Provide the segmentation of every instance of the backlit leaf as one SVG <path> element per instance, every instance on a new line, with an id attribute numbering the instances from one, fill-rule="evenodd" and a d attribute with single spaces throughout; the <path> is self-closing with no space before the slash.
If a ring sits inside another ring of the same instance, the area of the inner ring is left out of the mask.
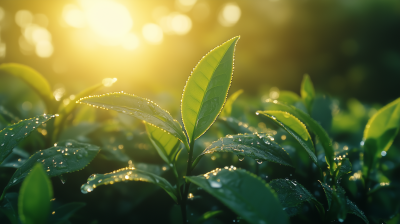
<path id="1" fill-rule="evenodd" d="M 226 169 L 217 169 L 202 176 L 194 176 L 186 177 L 189 181 L 200 187 L 211 195 L 215 197 L 238 215 L 250 223 L 263 223 L 267 224 L 284 223 L 289 223 L 289 219 L 282 207 L 274 191 L 262 180 L 256 176 L 244 170 L 234 168 Z"/>
<path id="2" fill-rule="evenodd" d="M 18 208 L 20 220 L 25 224 L 41 224 L 46 223 L 47 219 L 50 214 L 50 210 L 51 206 L 50 201 L 53 196 L 53 191 L 51 183 L 42 165 L 37 163 L 33 168 L 22 184 L 19 195 L 18 202 Z"/>
<path id="3" fill-rule="evenodd" d="M 101 185 L 113 184 L 118 182 L 131 181 L 139 181 L 153 183 L 159 186 L 165 190 L 171 197 L 177 203 L 177 190 L 165 179 L 157 175 L 141 170 L 131 167 L 129 167 L 114 171 L 110 173 L 102 174 L 94 174 L 89 177 L 86 184 L 81 185 L 81 192 L 85 194 L 93 191 L 97 187 Z"/>
<path id="4" fill-rule="evenodd" d="M 194 69 L 187 82 L 182 96 L 181 107 L 182 119 L 190 142 L 196 139 L 206 132 L 215 120 L 221 111 L 225 102 L 232 78 L 233 70 L 234 56 L 235 46 L 240 36 L 237 36 L 210 51 L 210 52 L 201 59 Z"/>
<path id="5" fill-rule="evenodd" d="M 281 111 L 259 111 L 258 113 L 266 116 L 272 119 L 276 123 L 284 129 L 298 141 L 306 151 L 311 158 L 316 165 L 317 163 L 317 159 L 315 155 L 315 151 L 313 143 L 310 135 L 305 125 L 297 118 L 291 114 L 287 112 Z"/>
<path id="6" fill-rule="evenodd" d="M 234 103 L 239 96 L 243 93 L 243 89 L 241 89 L 235 92 L 227 98 L 226 102 L 222 111 L 221 112 L 220 116 L 226 117 L 230 117 L 231 116 L 232 108 L 233 103 Z"/>
<path id="7" fill-rule="evenodd" d="M 32 131 L 36 130 L 37 127 L 51 119 L 55 115 L 41 115 L 37 117 L 25 120 L 19 122 L 15 124 L 8 126 L 0 131 L 0 165 L 8 155 L 12 152 L 13 148 L 17 146 L 22 140 L 29 136 Z"/>
<path id="8" fill-rule="evenodd" d="M 90 163 L 98 153 L 100 149 L 99 147 L 92 145 L 83 143 L 79 143 L 73 140 L 69 140 L 67 141 L 59 142 L 56 146 L 43 150 L 39 151 L 34 154 L 18 169 L 16 171 L 11 178 L 4 191 L 5 191 L 10 187 L 17 184 L 23 180 L 29 173 L 34 165 L 39 162 L 44 166 L 46 170 L 46 174 L 50 177 L 58 176 L 62 174 L 77 171 L 82 169 Z"/>
<path id="9" fill-rule="evenodd" d="M 300 90 L 301 96 L 309 112 L 311 111 L 313 101 L 315 97 L 315 91 L 309 75 L 305 74 L 307 75 L 304 75 L 301 85 L 301 92 Z"/>
<path id="10" fill-rule="evenodd" d="M 173 162 L 175 159 L 175 157 L 180 148 L 181 143 L 180 142 L 177 138 L 170 134 L 158 128 L 153 126 L 146 123 L 146 129 L 150 140 L 160 156 L 165 162 L 169 164 Z"/>
<path id="11" fill-rule="evenodd" d="M 173 119 L 171 115 L 166 111 L 161 108 L 156 104 L 146 99 L 137 96 L 131 95 L 124 93 L 109 93 L 104 95 L 93 96 L 82 98 L 76 102 L 79 103 L 84 103 L 91 106 L 108 110 L 112 110 L 135 117 L 166 131 L 177 138 L 182 142 L 189 148 L 186 137 L 183 131 L 181 126 L 177 120 Z"/>

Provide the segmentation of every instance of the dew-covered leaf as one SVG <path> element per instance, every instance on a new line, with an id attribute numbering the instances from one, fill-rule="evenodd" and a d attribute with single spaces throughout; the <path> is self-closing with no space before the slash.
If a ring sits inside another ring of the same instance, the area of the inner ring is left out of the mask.
<path id="1" fill-rule="evenodd" d="M 8 74 L 21 79 L 26 82 L 29 86 L 33 88 L 34 92 L 35 90 L 47 105 L 52 98 L 53 100 L 53 95 L 49 84 L 47 80 L 38 72 L 32 68 L 21 64 L 13 63 L 5 63 L 0 65 L 0 73 Z"/>
<path id="2" fill-rule="evenodd" d="M 183 123 L 188 135 L 189 141 L 193 141 L 205 133 L 215 120 L 223 108 L 232 79 L 235 47 L 239 37 L 238 35 L 212 50 L 201 59 L 194 69 L 187 82 L 182 97 L 181 110 Z"/>
<path id="3" fill-rule="evenodd" d="M 21 186 L 18 201 L 18 211 L 20 219 L 24 224 L 33 224 L 46 223 L 47 220 L 50 213 L 51 204 L 50 200 L 52 199 L 53 195 L 53 191 L 51 183 L 43 167 L 40 163 L 36 163 L 33 167 L 32 171 L 27 176 Z"/>
<path id="4" fill-rule="evenodd" d="M 346 203 L 347 213 L 353 214 L 357 216 L 362 219 L 365 223 L 369 224 L 369 222 L 364 213 L 351 201 L 346 197 Z"/>
<path id="5" fill-rule="evenodd" d="M 324 209 L 321 203 L 319 203 L 313 195 L 304 187 L 300 184 L 294 181 L 287 179 L 275 179 L 268 183 L 272 189 L 276 192 L 284 210 L 291 216 L 301 213 L 304 205 L 308 202 L 314 204 L 319 212 L 321 213 L 322 217 L 324 213 Z"/>
<path id="6" fill-rule="evenodd" d="M 65 223 L 76 211 L 80 209 L 86 205 L 86 203 L 78 202 L 73 202 L 58 207 L 53 210 L 51 217 L 50 215 L 49 222 L 47 223 L 58 224 Z"/>
<path id="7" fill-rule="evenodd" d="M 287 104 L 280 103 L 277 101 L 267 101 L 267 103 L 271 103 L 271 104 L 275 105 L 275 107 L 287 112 L 295 116 L 296 117 L 306 125 L 313 133 L 317 135 L 323 147 L 325 153 L 326 161 L 330 169 L 330 173 L 333 174 L 335 170 L 334 155 L 334 150 L 332 146 L 332 142 L 327 133 L 320 124 L 319 124 L 314 120 L 307 114 L 299 109 L 293 106 L 285 105 Z M 263 111 L 257 111 L 260 113 Z"/>
<path id="8" fill-rule="evenodd" d="M 311 111 L 313 101 L 315 97 L 315 91 L 309 75 L 305 74 L 307 75 L 304 75 L 301 85 L 301 96 L 309 112 Z"/>
<path id="9" fill-rule="evenodd" d="M 166 131 L 177 138 L 182 142 L 189 148 L 186 137 L 179 122 L 172 117 L 168 112 L 164 110 L 156 104 L 146 99 L 137 96 L 131 95 L 124 93 L 110 93 L 102 95 L 86 97 L 81 99 L 76 102 L 79 103 L 83 103 L 93 107 L 100 108 L 108 110 L 112 110 L 135 117 Z"/>
<path id="10" fill-rule="evenodd" d="M 153 145 L 162 159 L 167 163 L 169 164 L 174 162 L 175 161 L 175 157 L 179 150 L 181 145 L 180 141 L 175 137 L 167 132 L 165 132 L 162 130 L 146 123 L 145 125 L 150 140 Z"/>
<path id="11" fill-rule="evenodd" d="M 51 119 L 55 115 L 41 115 L 37 117 L 25 120 L 19 122 L 15 124 L 8 126 L 0 131 L 0 165 L 8 155 L 12 152 L 13 148 L 17 146 L 22 140 L 29 136 L 32 131 L 36 130 L 37 127 Z"/>
<path id="12" fill-rule="evenodd" d="M 266 224 L 285 223 L 289 223 L 289 219 L 287 215 L 283 210 L 282 206 L 273 190 L 262 180 L 254 175 L 244 170 L 233 168 L 228 169 L 217 169 L 201 176 L 194 176 L 186 177 L 186 179 L 203 189 L 210 194 L 215 197 L 241 217 L 250 223 L 262 223 Z"/>
<path id="13" fill-rule="evenodd" d="M 317 160 L 313 143 L 310 135 L 305 125 L 297 118 L 291 114 L 287 112 L 281 111 L 265 111 L 261 112 L 257 112 L 270 118 L 281 127 L 287 131 L 291 135 L 295 138 L 306 151 L 315 164 L 317 164 Z"/>
<path id="14" fill-rule="evenodd" d="M 89 177 L 86 184 L 81 185 L 81 192 L 85 194 L 93 191 L 97 187 L 101 185 L 113 184 L 118 182 L 131 181 L 139 181 L 153 183 L 159 186 L 165 190 L 171 197 L 177 203 L 177 190 L 164 178 L 159 176 L 152 173 L 137 169 L 133 167 L 127 167 L 114 171 L 110 173 L 102 174 L 94 174 Z"/>
<path id="15" fill-rule="evenodd" d="M 229 117 L 231 116 L 232 108 L 233 103 L 234 103 L 239 96 L 243 93 L 243 89 L 241 89 L 235 92 L 227 98 L 227 99 L 222 111 L 221 112 L 220 116 L 225 117 Z"/>
<path id="16" fill-rule="evenodd" d="M 4 167 L 17 168 L 21 167 L 29 157 L 31 155 L 25 151 L 16 147 L 12 150 L 12 152 L 3 162 L 0 166 L 0 167 Z"/>
<path id="17" fill-rule="evenodd" d="M 257 131 L 254 127 L 249 126 L 247 123 L 243 122 L 240 121 L 232 117 L 224 117 L 220 116 L 219 119 L 221 121 L 225 124 L 236 133 L 249 133 L 249 134 L 253 133 Z"/>
<path id="18" fill-rule="evenodd" d="M 257 134 L 234 135 L 229 135 L 226 137 L 221 138 L 210 145 L 205 150 L 200 156 L 217 152 L 230 152 L 236 154 L 241 162 L 245 157 L 249 157 L 255 159 L 258 163 L 262 163 L 264 161 L 268 161 L 273 162 L 292 167 L 292 163 L 290 158 L 286 151 L 278 144 L 275 142 L 273 137 L 262 133 L 255 133 Z"/>
<path id="19" fill-rule="evenodd" d="M 336 179 L 339 180 L 342 176 L 351 172 L 352 170 L 352 165 L 349 160 L 348 158 L 345 158 L 340 161 L 340 165 L 338 167 Z"/>
<path id="20" fill-rule="evenodd" d="M 12 224 L 18 224 L 18 193 L 12 192 L 13 193 L 9 193 L 5 194 L 3 199 L 0 203 L 0 212 L 1 212 L 6 215 Z"/>
<path id="21" fill-rule="evenodd" d="M 59 142 L 56 146 L 43 150 L 39 151 L 34 154 L 18 169 L 16 171 L 11 178 L 4 191 L 5 191 L 10 187 L 17 184 L 23 180 L 28 174 L 31 170 L 35 163 L 40 162 L 46 170 L 46 174 L 50 177 L 58 176 L 62 174 L 77 171 L 82 169 L 90 163 L 99 152 L 100 148 L 91 144 L 79 143 L 73 140 L 66 140 L 68 141 Z"/>

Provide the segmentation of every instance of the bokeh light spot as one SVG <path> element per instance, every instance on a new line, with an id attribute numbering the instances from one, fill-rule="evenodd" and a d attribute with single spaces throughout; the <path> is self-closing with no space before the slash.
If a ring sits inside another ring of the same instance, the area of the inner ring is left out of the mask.
<path id="1" fill-rule="evenodd" d="M 178 35 L 184 35 L 188 33 L 191 29 L 192 27 L 192 23 L 191 19 L 187 16 L 182 14 L 178 14 L 174 16 L 173 15 L 171 22 L 171 27 L 174 32 Z"/>
<path id="2" fill-rule="evenodd" d="M 33 19 L 33 16 L 31 12 L 27 10 L 20 10 L 16 13 L 15 17 L 15 21 L 17 24 L 18 25 L 23 28 L 24 27 L 32 23 Z"/>
<path id="3" fill-rule="evenodd" d="M 70 5 L 66 5 L 63 10 L 63 18 L 64 20 L 69 26 L 77 28 L 81 28 L 85 26 L 86 25 L 85 16 L 83 12 L 76 6 L 72 5 L 68 4 Z"/>
<path id="4" fill-rule="evenodd" d="M 52 43 L 47 40 L 40 40 L 36 45 L 35 51 L 36 55 L 42 58 L 46 58 L 50 57 L 53 53 L 54 49 Z"/>
<path id="5" fill-rule="evenodd" d="M 121 46 L 125 49 L 128 50 L 135 50 L 139 45 L 139 38 L 135 35 L 136 34 L 130 33 L 125 36 L 124 37 L 121 42 Z"/>
<path id="6" fill-rule="evenodd" d="M 142 33 L 145 40 L 151 44 L 160 44 L 163 40 L 163 32 L 161 28 L 156 24 L 150 23 L 146 24 L 145 24 L 142 29 Z"/>
<path id="7" fill-rule="evenodd" d="M 235 3 L 227 3 L 223 8 L 219 16 L 219 21 L 222 26 L 230 27 L 236 24 L 239 20 L 241 16 L 241 10 L 239 6 Z"/>

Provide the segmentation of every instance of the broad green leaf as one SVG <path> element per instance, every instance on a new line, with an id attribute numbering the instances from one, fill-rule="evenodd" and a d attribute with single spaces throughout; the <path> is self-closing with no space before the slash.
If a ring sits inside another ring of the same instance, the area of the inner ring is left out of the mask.
<path id="1" fill-rule="evenodd" d="M 377 159 L 381 157 L 381 152 L 389 149 L 393 142 L 399 131 L 400 125 L 400 98 L 399 98 L 380 109 L 377 113 L 372 116 L 369 120 L 364 131 L 363 139 L 365 143 L 364 146 L 364 165 L 368 165 L 368 169 L 373 169 L 377 161 Z M 371 143 L 374 139 L 374 144 L 366 144 L 368 140 Z"/>
<path id="2" fill-rule="evenodd" d="M 201 59 L 194 69 L 187 82 L 182 95 L 181 108 L 182 119 L 190 142 L 192 142 L 206 132 L 215 120 L 223 108 L 232 79 L 235 47 L 240 36 L 237 36 L 210 51 L 210 52 Z"/>
<path id="3" fill-rule="evenodd" d="M 29 157 L 31 155 L 25 151 L 16 147 L 12 150 L 12 152 L 3 162 L 0 166 L 1 167 L 19 168 L 20 167 L 24 164 Z"/>
<path id="4" fill-rule="evenodd" d="M 284 211 L 274 191 L 262 180 L 256 176 L 244 170 L 233 168 L 228 169 L 217 169 L 201 176 L 194 176 L 186 177 L 186 179 L 203 189 L 210 194 L 215 197 L 241 217 L 250 223 L 269 223 L 273 224 L 282 223 L 289 223 L 289 219 L 287 215 Z"/>
<path id="5" fill-rule="evenodd" d="M 175 137 L 167 132 L 165 132 L 162 130 L 146 123 L 145 125 L 150 140 L 160 156 L 166 163 L 170 164 L 174 162 L 175 161 L 175 157 L 179 150 L 181 145 L 179 140 Z"/>
<path id="6" fill-rule="evenodd" d="M 181 126 L 177 120 L 173 119 L 171 115 L 156 104 L 146 99 L 136 96 L 127 94 L 122 92 L 120 93 L 111 93 L 95 96 L 91 96 L 82 98 L 76 102 L 79 103 L 84 103 L 91 106 L 108 110 L 112 110 L 132 116 L 145 121 L 146 122 L 168 132 L 177 138 L 182 142 L 189 148 L 186 136 L 183 131 Z"/>
<path id="7" fill-rule="evenodd" d="M 277 163 L 292 167 L 292 163 L 290 158 L 286 151 L 279 145 L 273 140 L 274 138 L 261 133 L 255 133 L 257 134 L 233 135 L 229 135 L 214 142 L 209 146 L 205 150 L 200 156 L 217 152 L 230 152 L 236 154 L 241 162 L 245 157 L 249 157 L 255 159 L 258 163 L 262 163 L 264 161 L 268 161 Z"/>
<path id="8" fill-rule="evenodd" d="M 334 150 L 332 146 L 332 142 L 327 133 L 322 127 L 320 124 L 319 124 L 314 120 L 307 114 L 299 109 L 295 107 L 280 103 L 277 101 L 269 101 L 266 103 L 270 103 L 274 105 L 280 109 L 278 110 L 282 110 L 287 112 L 298 118 L 300 120 L 308 127 L 309 127 L 312 132 L 317 135 L 324 149 L 326 160 L 327 163 L 330 169 L 330 173 L 333 174 L 335 170 L 334 155 Z M 258 111 L 259 114 L 263 111 Z"/>
<path id="9" fill-rule="evenodd" d="M 25 224 L 42 224 L 46 222 L 50 213 L 51 206 L 50 201 L 53 196 L 53 191 L 51 183 L 43 167 L 39 162 L 33 168 L 22 184 L 19 195 L 18 202 L 18 209 L 20 220 Z"/>
<path id="10" fill-rule="evenodd" d="M 280 91 L 278 100 L 281 102 L 288 103 L 286 104 L 292 105 L 298 101 L 300 100 L 300 96 L 297 94 L 293 92 L 289 91 Z"/>
<path id="11" fill-rule="evenodd" d="M 0 73 L 3 73 L 17 77 L 23 80 L 24 81 L 35 90 L 48 106 L 49 102 L 49 101 L 53 99 L 53 95 L 49 84 L 45 78 L 42 75 L 32 68 L 21 64 L 13 63 L 5 63 L 0 65 Z"/>
<path id="12" fill-rule="evenodd" d="M 93 174 L 87 179 L 87 183 L 81 186 L 81 192 L 85 194 L 93 191 L 97 187 L 102 185 L 113 184 L 118 182 L 129 181 L 139 181 L 153 183 L 159 186 L 165 190 L 171 197 L 174 201 L 178 203 L 177 198 L 177 190 L 165 179 L 157 175 L 141 170 L 137 169 L 133 167 L 127 167 L 114 171 L 110 173 L 102 174 Z"/>
<path id="13" fill-rule="evenodd" d="M 48 224 L 49 223 L 56 224 L 61 223 L 59 224 L 64 223 L 78 210 L 85 206 L 87 204 L 80 202 L 73 202 L 58 207 L 53 211 L 51 216 L 50 216 Z"/>
<path id="14" fill-rule="evenodd" d="M 62 174 L 77 171 L 82 169 L 90 163 L 98 153 L 100 149 L 99 147 L 89 144 L 79 143 L 73 140 L 69 140 L 55 144 L 56 146 L 43 150 L 39 151 L 34 154 L 18 169 L 16 171 L 11 178 L 4 191 L 6 191 L 10 187 L 17 184 L 23 180 L 28 174 L 31 170 L 35 163 L 40 162 L 46 169 L 46 174 L 50 177 L 58 176 Z"/>
<path id="15" fill-rule="evenodd" d="M 318 164 L 317 159 L 315 155 L 315 150 L 312 141 L 311 137 L 305 125 L 297 118 L 291 114 L 287 112 L 281 111 L 264 111 L 262 112 L 257 112 L 270 118 L 281 127 L 287 131 L 291 135 L 295 138 L 306 151 L 315 164 Z"/>
<path id="16" fill-rule="evenodd" d="M 338 168 L 336 172 L 337 172 L 336 180 L 339 180 L 342 176 L 351 172 L 352 170 L 352 165 L 349 160 L 348 158 L 345 158 L 339 162 Z"/>
<path id="17" fill-rule="evenodd" d="M 0 165 L 8 155 L 12 152 L 13 148 L 17 146 L 22 140 L 29 136 L 32 131 L 33 131 L 42 124 L 46 122 L 51 119 L 55 115 L 41 115 L 38 117 L 29 119 L 21 121 L 13 125 L 8 126 L 0 131 Z"/>
<path id="18" fill-rule="evenodd" d="M 18 193 L 13 192 L 11 193 L 6 193 L 3 199 L 0 203 L 0 211 L 4 213 L 8 218 L 12 224 L 18 224 Z"/>
<path id="19" fill-rule="evenodd" d="M 235 92 L 230 96 L 227 99 L 222 111 L 221 112 L 220 116 L 225 117 L 229 117 L 231 116 L 232 108 L 233 103 L 234 103 L 239 96 L 243 93 L 243 89 L 241 89 Z"/>
<path id="20" fill-rule="evenodd" d="M 300 184 L 294 181 L 287 179 L 275 179 L 268 183 L 272 189 L 276 192 L 284 210 L 288 213 L 289 216 L 293 216 L 297 214 L 302 212 L 302 207 L 303 209 L 304 204 L 308 202 L 314 204 L 322 217 L 324 216 L 324 209 L 321 203 L 319 203 L 313 195 L 304 187 Z"/>
<path id="21" fill-rule="evenodd" d="M 240 121 L 234 118 L 230 117 L 224 117 L 220 116 L 219 119 L 220 120 L 224 123 L 231 129 L 236 133 L 247 133 L 251 134 L 257 131 L 255 128 L 250 126 L 246 123 Z"/>
<path id="22" fill-rule="evenodd" d="M 311 112 L 312 104 L 315 97 L 315 91 L 309 75 L 305 74 L 307 75 L 304 75 L 301 85 L 301 96 L 309 112 Z"/>

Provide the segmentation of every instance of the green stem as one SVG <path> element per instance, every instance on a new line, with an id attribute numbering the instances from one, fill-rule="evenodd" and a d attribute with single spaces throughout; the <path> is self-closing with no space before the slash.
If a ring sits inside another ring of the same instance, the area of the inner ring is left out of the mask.
<path id="1" fill-rule="evenodd" d="M 6 191 L 4 189 L 3 192 L 0 198 L 0 203 L 2 201 L 5 195 Z"/>
<path id="2" fill-rule="evenodd" d="M 187 182 L 185 179 L 185 183 L 182 196 L 181 205 L 181 209 L 183 221 L 183 223 L 186 223 L 187 221 L 186 207 L 187 197 L 189 192 L 190 182 Z M 194 147 L 194 141 L 193 139 L 190 143 L 189 149 L 188 152 L 188 161 L 187 165 L 186 176 L 190 176 L 191 175 L 192 167 L 192 163 Z"/>

